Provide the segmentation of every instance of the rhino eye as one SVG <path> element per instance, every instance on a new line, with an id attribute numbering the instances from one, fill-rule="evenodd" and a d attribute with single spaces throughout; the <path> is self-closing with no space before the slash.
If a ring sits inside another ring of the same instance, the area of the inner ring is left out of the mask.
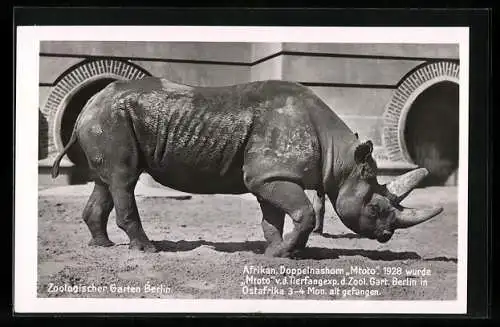
<path id="1" fill-rule="evenodd" d="M 368 204 L 367 207 L 367 212 L 369 217 L 372 218 L 377 218 L 379 214 L 380 210 L 379 206 L 376 204 Z"/>

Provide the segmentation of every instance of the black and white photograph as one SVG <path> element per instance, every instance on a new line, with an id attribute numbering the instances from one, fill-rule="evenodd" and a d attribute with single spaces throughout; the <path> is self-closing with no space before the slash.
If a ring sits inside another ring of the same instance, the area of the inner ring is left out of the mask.
<path id="1" fill-rule="evenodd" d="M 19 27 L 17 51 L 17 129 L 28 133 L 18 151 L 16 162 L 29 166 L 15 181 L 27 199 L 17 207 L 16 225 L 30 226 L 15 238 L 27 246 L 16 249 L 17 273 L 16 293 L 29 311 L 95 312 L 120 311 L 157 312 L 336 312 L 465 313 L 467 284 L 468 28 L 435 28 L 179 27 L 59 27 Z"/>

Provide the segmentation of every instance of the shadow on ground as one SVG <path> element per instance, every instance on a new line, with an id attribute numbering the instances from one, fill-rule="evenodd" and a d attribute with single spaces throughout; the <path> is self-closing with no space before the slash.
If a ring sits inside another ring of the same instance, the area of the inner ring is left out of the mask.
<path id="1" fill-rule="evenodd" d="M 344 256 L 362 256 L 372 260 L 381 261 L 412 260 L 436 261 L 453 262 L 457 262 L 456 258 L 441 257 L 429 258 L 422 258 L 418 253 L 407 251 L 399 252 L 387 250 L 380 251 L 376 250 L 350 249 L 308 247 L 293 258 L 298 259 L 311 259 L 318 260 L 337 259 Z M 189 241 L 182 240 L 180 241 L 171 241 L 165 240 L 161 241 L 152 241 L 159 252 L 181 252 L 190 251 L 202 246 L 212 247 L 215 251 L 231 253 L 238 252 L 252 252 L 256 254 L 263 254 L 266 246 L 264 241 L 221 242 L 215 242 L 203 240 Z M 334 238 L 340 238 L 345 235 L 352 237 L 347 234 L 341 235 L 330 235 Z"/>
<path id="2" fill-rule="evenodd" d="M 183 240 L 174 242 L 175 241 L 162 240 L 164 241 L 153 241 L 153 243 L 159 252 L 181 252 L 190 251 L 202 246 L 207 246 L 211 247 L 215 250 L 221 252 L 226 252 L 230 253 L 239 252 L 252 252 L 258 254 L 264 253 L 265 245 L 265 241 L 255 241 L 233 242 L 214 242 L 202 240 L 192 241 L 187 241 Z"/>
<path id="3" fill-rule="evenodd" d="M 365 237 L 363 237 L 357 234 L 352 233 L 338 234 L 320 233 L 317 234 L 325 238 L 334 239 L 361 239 Z"/>

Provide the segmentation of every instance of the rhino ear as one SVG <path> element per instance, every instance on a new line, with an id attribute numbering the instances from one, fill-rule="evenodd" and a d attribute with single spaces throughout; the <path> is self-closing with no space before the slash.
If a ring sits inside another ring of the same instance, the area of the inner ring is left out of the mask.
<path id="1" fill-rule="evenodd" d="M 372 153 L 373 149 L 373 145 L 372 141 L 369 140 L 365 142 L 360 144 L 356 147 L 354 155 L 356 163 L 359 163 L 366 162 L 369 157 Z"/>
<path id="2" fill-rule="evenodd" d="M 354 134 L 357 140 L 358 138 L 359 140 L 359 136 L 357 132 L 354 133 Z"/>

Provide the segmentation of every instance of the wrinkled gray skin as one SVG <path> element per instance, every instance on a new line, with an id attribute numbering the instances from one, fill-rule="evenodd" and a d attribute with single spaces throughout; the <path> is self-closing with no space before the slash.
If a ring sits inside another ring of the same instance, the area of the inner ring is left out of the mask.
<path id="1" fill-rule="evenodd" d="M 60 159 L 71 145 L 78 141 L 87 157 L 90 168 L 96 173 L 95 187 L 82 214 L 92 236 L 90 245 L 111 246 L 106 227 L 109 214 L 114 205 L 117 225 L 130 237 L 130 248 L 151 252 L 157 251 L 142 228 L 134 195 L 134 189 L 141 173 L 146 171 L 159 183 L 181 191 L 203 194 L 225 193 L 230 194 L 253 193 L 259 201 L 263 216 L 262 227 L 268 245 L 265 253 L 270 256 L 287 257 L 304 248 L 315 225 L 315 212 L 303 189 L 311 189 L 328 196 L 343 223 L 354 232 L 385 243 L 399 226 L 407 227 L 416 223 L 411 221 L 401 225 L 405 210 L 390 200 L 396 198 L 376 181 L 376 165 L 371 155 L 373 146 L 370 141 L 360 142 L 358 138 L 334 112 L 309 89 L 299 84 L 281 81 L 266 81 L 223 87 L 204 88 L 181 85 L 157 77 L 139 80 L 114 82 L 101 91 L 88 102 L 79 117 L 69 143 L 53 164 L 53 177 L 57 176 Z M 285 213 L 294 221 L 294 230 L 282 238 Z M 422 214 L 413 210 L 413 218 Z M 436 210 L 426 215 L 431 216 L 438 214 Z"/>

